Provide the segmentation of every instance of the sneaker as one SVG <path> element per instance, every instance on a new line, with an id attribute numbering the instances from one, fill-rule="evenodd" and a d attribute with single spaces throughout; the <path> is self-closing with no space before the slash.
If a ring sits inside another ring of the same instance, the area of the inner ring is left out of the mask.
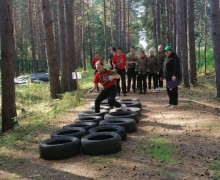
<path id="1" fill-rule="evenodd" d="M 170 109 L 174 109 L 177 108 L 177 105 L 172 105 L 168 108 Z"/>
<path id="2" fill-rule="evenodd" d="M 121 108 L 123 111 L 127 111 L 127 108 L 125 104 L 121 104 Z"/>
<path id="3" fill-rule="evenodd" d="M 168 104 L 164 107 L 166 108 L 170 108 L 168 107 L 174 106 L 172 104 Z"/>

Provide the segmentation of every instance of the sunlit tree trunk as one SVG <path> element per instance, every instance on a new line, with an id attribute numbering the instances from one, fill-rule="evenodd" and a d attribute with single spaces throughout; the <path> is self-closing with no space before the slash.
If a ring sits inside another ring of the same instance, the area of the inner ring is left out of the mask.
<path id="1" fill-rule="evenodd" d="M 155 6 L 156 5 L 152 4 L 152 9 L 153 21 L 153 25 L 152 23 L 153 27 L 153 32 L 154 44 L 155 48 L 158 43 L 157 38 L 157 27 L 156 23 L 157 25 L 156 19 L 156 15 Z"/>
<path id="2" fill-rule="evenodd" d="M 113 2 L 114 1 L 110 0 L 110 21 L 111 27 L 110 25 L 111 37 L 111 43 L 113 47 L 115 45 L 115 41 L 113 27 L 113 14 L 114 10 L 113 6 Z"/>
<path id="3" fill-rule="evenodd" d="M 184 5 L 185 0 L 176 0 L 177 19 L 178 25 L 178 31 L 180 43 L 181 50 L 180 48 L 181 53 L 180 60 L 181 58 L 182 66 L 182 70 L 183 86 L 186 87 L 190 87 L 189 81 L 188 64 L 187 53 L 188 55 L 187 46 L 187 33 L 185 17 L 186 13 L 185 4 Z"/>
<path id="4" fill-rule="evenodd" d="M 68 70 L 67 72 L 68 66 L 67 59 L 66 42 L 65 24 L 64 3 L 64 1 L 62 1 L 58 0 L 58 16 L 59 22 L 58 20 L 59 26 L 59 31 L 60 37 L 59 35 L 60 47 L 60 54 L 61 72 L 61 89 L 62 93 L 64 93 L 68 91 Z"/>
<path id="5" fill-rule="evenodd" d="M 34 38 L 33 23 L 33 16 L 32 18 L 33 14 L 33 4 L 32 0 L 28 0 L 29 16 L 29 22 L 30 32 L 31 46 L 32 60 L 33 66 L 32 64 L 33 68 L 33 71 L 36 72 L 37 72 L 38 69 L 37 64 L 36 57 L 35 42 Z"/>
<path id="6" fill-rule="evenodd" d="M 194 26 L 194 0 L 187 0 L 187 36 L 188 50 L 188 54 L 189 68 L 190 82 L 195 85 L 197 73 L 196 72 L 196 60 L 195 47 L 195 43 Z"/>
<path id="7" fill-rule="evenodd" d="M 44 28 L 46 44 L 47 53 L 48 65 L 49 74 L 50 90 L 51 97 L 54 99 L 59 97 L 59 95 L 61 92 L 59 77 L 59 73 L 58 64 L 55 54 L 56 54 L 55 49 L 55 45 L 53 33 L 53 28 L 52 23 L 51 12 L 49 4 L 49 0 L 41 0 L 42 13 L 43 19 Z"/>
<path id="8" fill-rule="evenodd" d="M 65 0 L 65 4 L 66 20 L 66 26 L 67 44 L 67 53 L 68 71 L 68 89 L 69 91 L 76 90 L 77 88 L 76 84 L 76 80 L 73 80 L 72 77 L 72 71 L 73 73 L 76 69 L 75 49 L 75 42 L 74 37 L 75 39 L 74 30 L 74 26 L 73 9 L 73 0 Z"/>
<path id="9" fill-rule="evenodd" d="M 55 42 L 56 58 L 58 62 L 58 68 L 60 71 L 60 62 L 61 64 L 60 60 L 61 62 L 60 57 L 60 38 L 59 29 L 58 14 L 58 10 L 57 12 L 59 0 L 54 0 L 54 5 L 52 11 L 53 9 L 53 26 L 55 41 Z"/>
<path id="10" fill-rule="evenodd" d="M 104 30 L 104 39 L 105 53 L 105 59 L 107 59 L 107 32 L 106 34 L 107 30 L 106 27 L 107 29 L 106 24 L 106 0 L 104 0 L 103 3 L 103 9 L 104 13 L 103 11 L 104 17 L 103 19 L 104 23 L 103 22 L 104 26 L 103 24 Z"/>
<path id="11" fill-rule="evenodd" d="M 204 15 L 205 13 L 204 22 L 204 64 L 205 68 L 204 66 L 205 72 L 206 75 L 207 71 L 207 4 L 206 0 L 204 0 L 204 5 L 205 11 Z"/>
<path id="12" fill-rule="evenodd" d="M 210 0 L 211 16 L 211 24 L 212 34 L 213 48 L 214 52 L 215 66 L 216 82 L 217 92 L 217 98 L 220 98 L 220 17 L 219 0 Z"/>
<path id="13" fill-rule="evenodd" d="M 85 50 L 85 43 L 84 36 L 85 38 L 84 34 L 85 36 L 84 27 L 85 29 L 84 24 L 85 23 L 81 23 L 81 43 L 82 51 L 81 49 L 82 53 L 81 51 L 81 56 L 83 64 L 83 70 L 86 71 L 87 67 L 86 61 Z M 85 17 L 85 6 L 83 1 L 82 4 L 82 16 Z"/>
<path id="14" fill-rule="evenodd" d="M 15 98 L 15 94 L 14 73 L 14 59 L 15 57 L 14 52 L 15 54 L 14 47 L 13 29 L 12 10 L 12 1 L 10 0 L 1 0 L 0 3 L 0 20 L 1 26 L 0 24 L 1 30 L 1 76 L 2 98 L 2 131 L 5 132 L 14 127 L 14 122 L 15 122 L 14 118 L 17 116 L 16 111 Z"/>

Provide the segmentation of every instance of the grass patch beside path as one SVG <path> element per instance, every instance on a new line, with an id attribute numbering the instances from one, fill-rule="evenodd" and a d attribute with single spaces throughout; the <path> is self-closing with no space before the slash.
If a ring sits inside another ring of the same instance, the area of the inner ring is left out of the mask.
<path id="1" fill-rule="evenodd" d="M 25 85 L 21 86 L 16 86 L 16 102 L 17 114 L 16 121 L 18 121 L 19 126 L 16 126 L 15 128 L 4 134 L 0 135 L 0 157 L 15 157 L 16 151 L 27 149 L 29 148 L 38 153 L 38 146 L 39 142 L 45 139 L 50 137 L 51 132 L 58 127 L 59 123 L 63 123 L 59 119 L 67 110 L 84 104 L 83 93 L 84 95 L 85 91 L 81 86 L 79 81 L 80 89 L 80 101 L 78 101 L 77 92 L 70 92 L 63 94 L 60 99 L 51 99 L 49 89 L 49 83 L 29 83 Z M 89 84 L 94 76 L 91 76 L 92 72 L 84 72 L 83 75 L 83 84 Z M 1 130 L 1 119 L 0 121 L 0 132 Z M 4 159 L 7 161 L 7 158 Z"/>
<path id="2" fill-rule="evenodd" d="M 168 163 L 170 164 L 174 163 L 174 160 L 172 156 L 174 151 L 173 146 L 173 144 L 167 139 L 163 137 L 154 137 L 144 144 L 143 147 L 142 147 L 145 152 L 154 158 L 162 162 Z"/>

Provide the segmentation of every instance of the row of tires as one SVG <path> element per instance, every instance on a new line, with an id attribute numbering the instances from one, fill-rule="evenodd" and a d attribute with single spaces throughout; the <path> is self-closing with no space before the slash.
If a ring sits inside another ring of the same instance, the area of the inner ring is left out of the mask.
<path id="1" fill-rule="evenodd" d="M 126 99 L 122 102 L 126 104 L 136 104 L 136 106 L 128 107 L 128 111 L 122 111 L 120 108 L 112 109 L 103 102 L 102 101 L 101 109 L 100 113 L 95 113 L 93 108 L 80 112 L 78 117 L 73 124 L 63 126 L 63 129 L 58 130 L 51 133 L 51 138 L 43 141 L 39 144 L 40 157 L 44 159 L 50 160 L 55 159 L 62 159 L 74 156 L 80 153 L 92 155 L 103 155 L 108 154 L 115 153 L 121 150 L 122 145 L 122 141 L 127 140 L 127 133 L 131 133 L 137 131 L 137 125 L 136 125 L 139 121 L 141 114 L 141 105 L 140 101 L 136 99 L 132 99 L 132 101 Z"/>

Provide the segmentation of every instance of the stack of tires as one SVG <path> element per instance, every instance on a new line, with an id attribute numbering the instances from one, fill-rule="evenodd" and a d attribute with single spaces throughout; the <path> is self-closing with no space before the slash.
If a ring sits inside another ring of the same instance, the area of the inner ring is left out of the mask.
<path id="1" fill-rule="evenodd" d="M 137 99 L 119 99 L 118 101 L 122 103 L 127 105 L 127 111 L 123 111 L 119 108 L 111 109 L 108 105 L 106 100 L 103 101 L 101 105 L 100 113 L 95 113 L 94 106 L 89 109 L 79 112 L 78 118 L 74 122 L 73 124 L 64 125 L 63 129 L 58 130 L 51 133 L 51 138 L 43 141 L 39 144 L 40 157 L 47 160 L 63 159 L 71 157 L 81 153 L 91 155 L 103 155 L 115 153 L 121 150 L 122 146 L 122 141 L 125 141 L 127 138 L 127 133 L 131 133 L 137 131 L 137 125 L 136 125 L 139 121 L 141 114 L 141 102 Z"/>

